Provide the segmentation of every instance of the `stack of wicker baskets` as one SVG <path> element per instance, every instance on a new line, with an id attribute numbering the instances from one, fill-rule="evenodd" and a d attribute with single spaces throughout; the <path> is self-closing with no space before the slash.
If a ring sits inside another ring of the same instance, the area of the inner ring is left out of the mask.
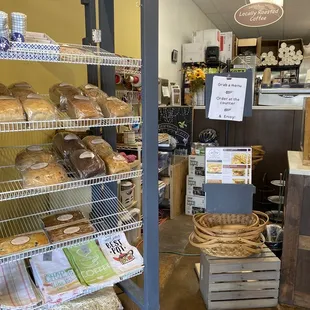
<path id="1" fill-rule="evenodd" d="M 252 214 L 245 215 L 243 214 L 197 214 L 193 217 L 194 227 L 194 232 L 190 235 L 189 240 L 192 245 L 201 249 L 205 253 L 212 256 L 221 257 L 246 257 L 256 253 L 260 253 L 265 241 L 264 237 L 262 234 L 270 218 L 264 213 L 255 210 Z"/>

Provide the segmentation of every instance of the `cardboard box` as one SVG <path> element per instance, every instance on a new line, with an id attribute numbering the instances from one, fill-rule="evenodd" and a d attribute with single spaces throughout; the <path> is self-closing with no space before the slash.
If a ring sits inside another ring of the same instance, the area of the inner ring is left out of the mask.
<path id="1" fill-rule="evenodd" d="M 205 156 L 190 155 L 189 158 L 189 169 L 188 175 L 193 176 L 205 176 Z"/>
<path id="2" fill-rule="evenodd" d="M 191 196 L 187 195 L 186 198 L 186 202 L 185 211 L 186 215 L 193 215 L 197 213 L 204 213 L 206 209 L 205 202 L 205 197 L 195 196 Z"/>
<path id="3" fill-rule="evenodd" d="M 225 62 L 229 59 L 232 60 L 235 58 L 235 42 L 236 38 L 233 32 L 222 32 L 220 38 L 220 61 Z"/>
<path id="4" fill-rule="evenodd" d="M 205 196 L 205 192 L 203 190 L 203 184 L 205 184 L 205 177 L 203 176 L 192 176 L 188 175 L 187 178 L 187 195 L 192 196 Z"/>
<path id="5" fill-rule="evenodd" d="M 260 57 L 261 53 L 262 36 L 258 38 L 255 38 L 239 39 L 236 40 L 236 45 L 237 55 L 244 55 L 248 53 L 249 52 L 257 56 L 258 57 Z"/>
<path id="6" fill-rule="evenodd" d="M 187 44 L 183 44 L 182 47 L 182 63 L 202 62 L 206 61 L 205 60 L 205 47 L 203 43 L 189 43 Z"/>
<path id="7" fill-rule="evenodd" d="M 220 47 L 220 37 L 221 33 L 220 30 L 216 29 L 206 29 L 208 30 L 203 30 L 197 31 L 193 33 L 193 42 L 196 43 L 202 43 L 206 46 L 204 47 L 215 46 Z"/>

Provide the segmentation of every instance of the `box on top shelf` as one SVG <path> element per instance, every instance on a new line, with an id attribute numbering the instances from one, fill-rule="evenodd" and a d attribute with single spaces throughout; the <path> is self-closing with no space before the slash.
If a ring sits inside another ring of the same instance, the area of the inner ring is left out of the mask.
<path id="1" fill-rule="evenodd" d="M 189 169 L 188 175 L 193 176 L 205 176 L 205 156 L 190 155 L 189 158 Z"/>
<path id="2" fill-rule="evenodd" d="M 225 62 L 229 59 L 232 60 L 233 60 L 236 54 L 235 51 L 235 44 L 236 36 L 232 33 L 234 32 L 222 32 L 220 38 L 220 61 Z"/>
<path id="3" fill-rule="evenodd" d="M 236 39 L 236 49 L 237 55 L 244 55 L 248 56 L 248 54 L 252 54 L 258 56 L 256 57 L 260 57 L 261 53 L 262 36 L 258 38 L 256 38 Z"/>
<path id="4" fill-rule="evenodd" d="M 278 40 L 262 40 L 261 50 L 261 54 L 264 53 L 273 52 L 273 54 L 276 58 L 277 60 L 278 56 L 279 42 Z"/>
<path id="5" fill-rule="evenodd" d="M 278 43 L 278 48 L 280 48 L 282 43 L 286 43 L 288 47 L 292 45 L 296 46 L 295 47 L 295 51 L 301 50 L 302 52 L 302 54 L 304 54 L 304 50 L 303 48 L 304 44 L 302 39 L 301 38 L 297 38 L 295 39 L 291 39 L 279 40 Z"/>
<path id="6" fill-rule="evenodd" d="M 202 62 L 206 61 L 205 60 L 205 47 L 203 43 L 189 43 L 187 44 L 183 44 L 182 47 L 182 63 Z"/>
<path id="7" fill-rule="evenodd" d="M 188 175 L 187 178 L 187 195 L 194 196 L 205 196 L 205 194 L 203 188 L 203 184 L 205 184 L 205 177 L 203 176 L 194 176 Z"/>
<path id="8" fill-rule="evenodd" d="M 201 43 L 205 45 L 205 47 L 214 46 L 220 47 L 220 37 L 221 33 L 220 30 L 216 29 L 205 29 L 207 30 L 202 30 L 194 32 L 193 35 L 193 43 Z"/>
<path id="9" fill-rule="evenodd" d="M 205 197 L 203 196 L 191 196 L 187 195 L 186 198 L 185 214 L 188 215 L 193 215 L 199 213 L 205 213 L 206 211 Z"/>

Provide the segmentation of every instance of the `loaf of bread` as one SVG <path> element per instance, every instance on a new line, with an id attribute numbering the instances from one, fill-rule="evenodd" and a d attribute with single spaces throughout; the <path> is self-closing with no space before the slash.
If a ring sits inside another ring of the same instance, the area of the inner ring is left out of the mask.
<path id="1" fill-rule="evenodd" d="M 51 100 L 63 111 L 67 111 L 68 101 L 68 100 L 76 95 L 82 95 L 82 91 L 70 84 L 64 83 L 59 83 L 61 84 L 56 84 L 52 86 L 49 90 L 49 95 Z"/>
<path id="2" fill-rule="evenodd" d="M 121 117 L 132 116 L 132 106 L 129 104 L 115 97 L 109 97 L 105 100 L 103 100 L 99 102 L 98 103 L 101 109 L 104 116 L 108 118 Z"/>
<path id="3" fill-rule="evenodd" d="M 69 98 L 68 99 L 68 107 L 67 112 L 70 118 L 75 119 L 84 119 L 99 118 L 103 118 L 103 115 L 97 103 L 90 98 L 85 96 L 77 95 L 76 96 Z"/>
<path id="4" fill-rule="evenodd" d="M 74 224 L 59 228 L 48 230 L 48 235 L 51 242 L 54 243 L 60 241 L 71 239 L 94 233 L 95 231 L 94 227 L 88 222 L 89 223 Z"/>
<path id="5" fill-rule="evenodd" d="M 17 155 L 15 159 L 15 164 L 16 168 L 20 171 L 24 171 L 34 165 L 40 163 L 48 163 L 56 161 L 53 155 L 50 151 L 46 150 L 45 150 L 40 146 L 34 145 L 28 147 Z"/>
<path id="6" fill-rule="evenodd" d="M 89 149 L 99 156 L 104 160 L 104 158 L 113 153 L 113 150 L 110 144 L 108 143 L 103 139 L 97 136 L 88 136 L 82 139 L 83 142 L 87 147 Z"/>
<path id="7" fill-rule="evenodd" d="M 28 188 L 44 186 L 52 185 L 68 181 L 68 177 L 66 172 L 64 168 L 60 164 L 56 163 L 39 163 L 32 166 L 26 170 L 22 173 L 23 177 L 23 182 L 24 188 Z"/>
<path id="8" fill-rule="evenodd" d="M 72 223 L 76 223 L 81 221 L 86 220 L 82 212 L 80 211 L 66 211 L 68 212 L 64 212 L 51 215 L 45 217 L 41 219 L 46 229 L 51 229 L 55 227 L 60 228 L 64 226 L 72 225 Z"/>
<path id="9" fill-rule="evenodd" d="M 85 95 L 89 97 L 94 100 L 98 105 L 103 104 L 106 99 L 107 101 L 108 96 L 106 93 L 101 90 L 96 86 L 91 84 L 87 84 L 79 87 L 83 93 Z"/>
<path id="10" fill-rule="evenodd" d="M 70 154 L 77 150 L 84 149 L 86 149 L 80 138 L 76 135 L 72 133 L 64 132 L 59 132 L 61 133 L 56 134 L 54 138 L 53 139 L 53 146 L 56 151 L 63 157 L 61 158 L 67 158 L 71 155 Z"/>
<path id="11" fill-rule="evenodd" d="M 10 96 L 12 95 L 8 88 L 3 84 L 0 83 L 0 96 Z"/>
<path id="12" fill-rule="evenodd" d="M 70 156 L 70 160 L 71 164 L 74 169 L 78 174 L 80 178 L 89 178 L 102 176 L 106 175 L 106 169 L 104 161 L 97 155 L 90 151 L 84 150 L 75 150 Z"/>
<path id="13" fill-rule="evenodd" d="M 54 104 L 43 98 L 38 95 L 28 95 L 26 99 L 21 99 L 24 110 L 27 116 L 27 120 L 30 121 L 41 121 L 54 120 L 58 119 L 57 109 L 56 108 Z"/>
<path id="14" fill-rule="evenodd" d="M 0 256 L 2 256 L 23 251 L 30 249 L 37 248 L 46 245 L 50 244 L 49 243 L 48 239 L 44 232 L 45 231 L 35 231 L 37 232 L 33 232 L 9 237 L 0 239 Z"/>
<path id="15" fill-rule="evenodd" d="M 115 152 L 105 157 L 104 160 L 105 161 L 108 173 L 109 174 L 115 174 L 119 173 L 128 172 L 131 170 L 130 166 L 125 158 L 121 155 Z"/>
<path id="16" fill-rule="evenodd" d="M 9 90 L 15 98 L 21 99 L 25 99 L 28 95 L 32 94 L 36 94 L 35 90 L 33 88 L 29 83 L 25 82 L 17 82 L 19 83 L 14 83 L 9 86 L 8 88 Z"/>
<path id="17" fill-rule="evenodd" d="M 23 109 L 21 104 L 19 100 L 15 98 L 11 97 L 2 96 L 1 98 L 0 96 L 0 122 L 21 121 L 25 121 L 25 117 Z"/>

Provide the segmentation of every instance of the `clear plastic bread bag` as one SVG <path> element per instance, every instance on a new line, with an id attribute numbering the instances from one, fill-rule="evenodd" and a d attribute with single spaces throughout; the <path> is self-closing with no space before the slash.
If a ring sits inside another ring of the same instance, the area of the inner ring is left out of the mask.
<path id="1" fill-rule="evenodd" d="M 10 96 L 12 95 L 8 88 L 4 85 L 5 84 L 0 83 L 0 96 Z"/>
<path id="2" fill-rule="evenodd" d="M 75 96 L 68 99 L 68 108 L 67 112 L 70 118 L 75 119 L 88 119 L 99 118 L 103 118 L 103 115 L 98 105 L 95 101 L 88 97 L 80 95 Z"/>
<path id="3" fill-rule="evenodd" d="M 19 83 L 14 83 L 9 86 L 8 88 L 9 90 L 15 98 L 20 99 L 25 99 L 28 95 L 32 94 L 36 94 L 36 92 L 30 84 L 26 82 L 17 82 Z"/>
<path id="4" fill-rule="evenodd" d="M 130 166 L 125 158 L 121 155 L 115 152 L 105 157 L 104 160 L 106 164 L 107 170 L 109 175 L 121 173 L 128 172 L 131 170 Z"/>
<path id="5" fill-rule="evenodd" d="M 14 122 L 21 121 L 25 121 L 25 115 L 23 110 L 22 105 L 18 99 L 12 97 L 4 96 L 0 96 L 0 122 L 9 122 L 13 121 Z"/>
<path id="6" fill-rule="evenodd" d="M 85 95 L 89 97 L 95 101 L 99 105 L 104 103 L 104 102 L 108 97 L 108 95 L 97 87 L 97 86 L 90 84 L 86 84 L 79 87 L 83 93 Z"/>
<path id="7" fill-rule="evenodd" d="M 88 148 L 103 159 L 113 153 L 113 149 L 110 144 L 103 139 L 97 136 L 88 136 L 82 139 L 83 142 L 87 147 Z"/>
<path id="8" fill-rule="evenodd" d="M 123 117 L 133 116 L 132 106 L 129 104 L 115 97 L 109 97 L 106 99 L 99 103 L 99 104 L 104 116 L 108 118 Z"/>

